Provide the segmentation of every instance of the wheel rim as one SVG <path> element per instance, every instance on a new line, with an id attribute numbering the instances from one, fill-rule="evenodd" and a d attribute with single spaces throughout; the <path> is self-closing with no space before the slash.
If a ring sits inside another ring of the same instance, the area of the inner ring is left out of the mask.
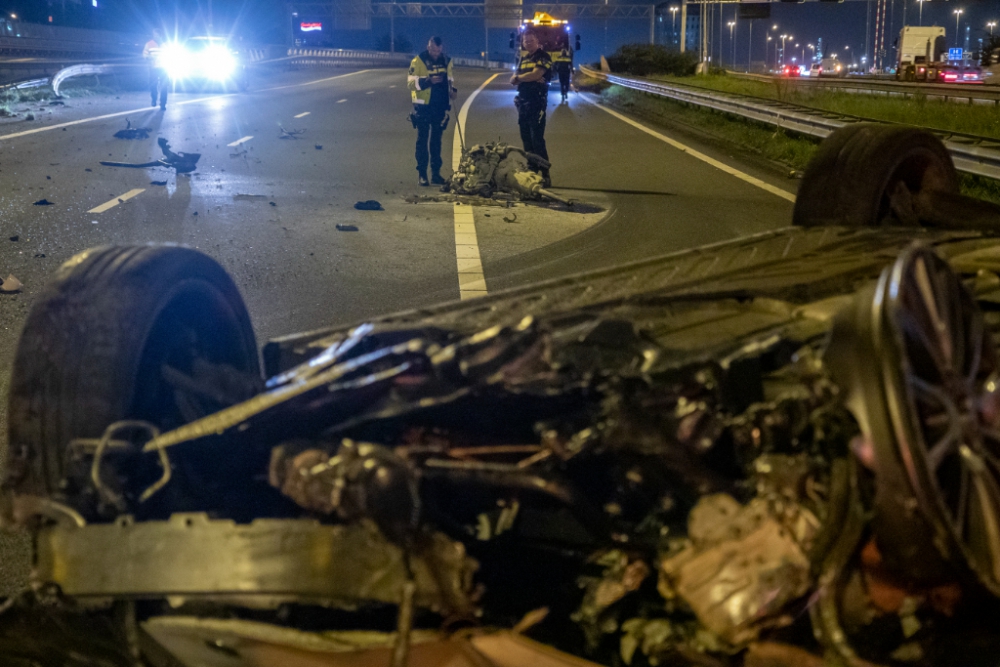
<path id="1" fill-rule="evenodd" d="M 939 550 L 951 562 L 967 566 L 981 583 L 1000 594 L 1000 429 L 996 427 L 997 356 L 974 299 L 944 261 L 926 249 L 914 249 L 898 261 L 877 293 L 875 314 L 883 324 L 875 330 L 892 337 L 890 344 L 898 354 L 883 355 L 883 366 L 898 369 L 885 375 L 888 405 L 903 407 L 892 415 L 898 455 L 914 497 L 939 538 Z"/>

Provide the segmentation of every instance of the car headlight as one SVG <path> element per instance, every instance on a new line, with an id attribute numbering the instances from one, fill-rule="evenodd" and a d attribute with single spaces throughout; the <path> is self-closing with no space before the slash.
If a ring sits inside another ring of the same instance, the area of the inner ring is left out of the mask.
<path id="1" fill-rule="evenodd" d="M 192 54 L 181 44 L 175 42 L 171 42 L 164 45 L 160 51 L 158 58 L 158 63 L 168 74 L 173 79 L 179 79 L 189 76 L 194 65 Z"/>
<path id="2" fill-rule="evenodd" d="M 235 71 L 237 64 L 236 59 L 229 49 L 223 46 L 212 45 L 205 50 L 203 66 L 205 72 L 208 77 L 214 80 L 223 80 L 229 78 Z"/>

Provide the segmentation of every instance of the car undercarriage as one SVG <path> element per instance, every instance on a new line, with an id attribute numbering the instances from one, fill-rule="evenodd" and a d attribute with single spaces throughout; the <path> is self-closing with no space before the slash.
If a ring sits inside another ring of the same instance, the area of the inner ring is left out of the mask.
<path id="1" fill-rule="evenodd" d="M 4 520 L 34 532 L 33 586 L 4 603 L 0 615 L 0 664 L 131 665 L 571 665 L 915 665 L 990 664 L 1000 645 L 994 622 L 1000 590 L 1000 398 L 995 344 L 1000 332 L 1000 258 L 995 207 L 959 196 L 953 169 L 933 148 L 899 149 L 897 132 L 864 139 L 898 146 L 871 201 L 837 186 L 854 174 L 839 161 L 860 129 L 832 136 L 802 185 L 794 227 L 491 296 L 278 339 L 264 345 L 261 364 L 245 308 L 230 277 L 202 253 L 179 247 L 98 248 L 68 261 L 29 316 L 12 375 L 10 452 L 2 499 Z"/>

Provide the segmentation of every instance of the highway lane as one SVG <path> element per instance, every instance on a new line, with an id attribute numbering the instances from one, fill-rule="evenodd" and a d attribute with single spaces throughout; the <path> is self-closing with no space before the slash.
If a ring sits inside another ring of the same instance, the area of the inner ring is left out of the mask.
<path id="1" fill-rule="evenodd" d="M 165 113 L 148 108 L 144 93 L 70 99 L 65 109 L 34 103 L 35 121 L 0 122 L 0 272 L 17 276 L 26 286 L 21 294 L 0 296 L 0 431 L 5 436 L 6 377 L 20 325 L 34 297 L 58 265 L 81 250 L 95 245 L 158 242 L 184 243 L 208 252 L 232 273 L 248 304 L 260 342 L 274 336 L 458 298 L 456 208 L 448 203 L 406 203 L 405 195 L 433 193 L 416 186 L 404 72 L 396 70 L 329 71 L 284 73 L 259 81 L 247 95 L 174 94 Z M 597 205 L 585 214 L 517 207 L 517 224 L 504 223 L 504 209 L 477 207 L 473 217 L 489 291 L 654 255 L 788 224 L 791 203 L 722 171 L 573 96 L 568 106 L 557 106 L 553 94 L 548 133 L 555 185 L 566 194 Z M 501 74 L 468 107 L 467 142 L 501 139 L 519 143 L 511 90 Z M 145 162 L 160 157 L 156 137 L 166 137 L 174 150 L 202 153 L 197 171 L 186 177 L 161 168 L 136 170 L 100 166 L 99 161 Z M 25 540 L 0 537 L 0 596 L 24 580 Z M 459 106 L 491 75 L 472 69 L 458 71 Z M 127 122 L 152 129 L 148 139 L 129 141 L 112 138 Z M 379 199 L 386 211 L 355 211 L 354 202 Z M 446 171 L 452 154 L 454 119 L 443 141 Z M 740 165 L 741 170 L 786 189 L 788 183 Z M 723 161 L 733 161 L 716 149 L 688 144 Z M 357 226 L 358 231 L 338 231 L 337 224 Z M 44 197 L 54 205 L 33 206 Z"/>

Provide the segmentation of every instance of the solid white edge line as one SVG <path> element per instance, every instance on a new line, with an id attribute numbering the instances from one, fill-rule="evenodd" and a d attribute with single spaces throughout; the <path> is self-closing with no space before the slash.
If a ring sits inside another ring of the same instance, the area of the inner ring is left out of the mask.
<path id="1" fill-rule="evenodd" d="M 461 301 L 488 295 L 479 249 L 474 220 L 473 207 L 456 202 L 453 206 L 454 215 L 456 257 L 460 297 Z M 462 153 L 462 135 L 466 134 L 465 129 L 469 108 L 478 94 L 500 74 L 494 74 L 468 96 L 463 104 L 456 120 L 456 127 L 453 142 L 453 171 L 458 169 Z"/>
<path id="2" fill-rule="evenodd" d="M 86 212 L 89 213 L 102 213 L 138 195 L 145 191 L 145 188 L 136 188 L 138 189 L 133 189 Z"/>
<path id="3" fill-rule="evenodd" d="M 795 195 L 782 189 L 765 182 L 704 154 L 639 123 L 601 104 L 590 99 L 585 95 L 581 95 L 584 100 L 624 122 L 654 137 L 691 156 L 719 169 L 724 172 L 777 196 L 794 203 L 796 199 Z"/>
<path id="4" fill-rule="evenodd" d="M 26 136 L 38 133 L 91 122 L 133 114 L 137 114 L 149 111 L 150 107 L 145 107 L 138 109 L 118 112 L 51 125 L 0 136 L 0 141 Z M 370 71 L 371 70 L 362 70 L 313 81 L 274 88 L 263 89 L 256 92 L 265 92 L 275 90 L 312 85 Z M 192 104 L 235 96 L 237 94 L 224 94 L 173 103 L 177 106 Z"/>
<path id="5" fill-rule="evenodd" d="M 246 142 L 252 139 L 254 135 L 247 135 L 231 143 L 227 144 L 228 147 L 234 147 Z"/>
<path id="6" fill-rule="evenodd" d="M 307 111 L 294 116 L 294 118 L 301 118 L 305 116 L 310 115 L 311 112 L 309 112 Z"/>

